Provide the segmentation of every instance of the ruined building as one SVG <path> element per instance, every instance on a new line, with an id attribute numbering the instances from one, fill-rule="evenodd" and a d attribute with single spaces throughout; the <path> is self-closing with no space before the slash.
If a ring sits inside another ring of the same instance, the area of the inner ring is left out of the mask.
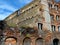
<path id="1" fill-rule="evenodd" d="M 56 3 L 58 2 L 55 2 L 55 0 L 33 0 L 32 2 L 20 9 L 16 11 L 12 14 L 3 20 L 5 20 L 7 24 L 7 26 L 5 30 L 4 28 L 3 34 L 3 38 L 0 40 L 2 41 L 1 45 L 60 45 L 60 2 Z"/>

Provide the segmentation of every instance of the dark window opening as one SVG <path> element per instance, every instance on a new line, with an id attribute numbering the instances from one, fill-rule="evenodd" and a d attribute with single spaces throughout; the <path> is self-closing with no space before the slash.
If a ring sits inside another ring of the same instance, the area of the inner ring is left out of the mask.
<path id="1" fill-rule="evenodd" d="M 58 6 L 57 5 L 54 6 L 56 11 L 57 9 L 58 11 Z"/>
<path id="2" fill-rule="evenodd" d="M 56 19 L 57 20 L 59 20 L 59 16 L 57 14 Z"/>
<path id="3" fill-rule="evenodd" d="M 42 30 L 43 23 L 42 25 L 42 23 L 38 23 L 38 29 L 41 30 Z"/>
<path id="4" fill-rule="evenodd" d="M 20 15 L 20 10 L 18 10 L 18 15 Z"/>
<path id="5" fill-rule="evenodd" d="M 53 20 L 54 22 L 54 16 L 52 15 L 50 17 L 52 22 Z"/>
<path id="6" fill-rule="evenodd" d="M 37 6 L 39 5 L 34 5 Z"/>
<path id="7" fill-rule="evenodd" d="M 60 26 L 58 26 L 58 31 L 60 31 Z"/>
<path id="8" fill-rule="evenodd" d="M 55 38 L 53 41 L 53 45 L 58 45 L 59 41 L 59 39 Z"/>
<path id="9" fill-rule="evenodd" d="M 54 30 L 55 32 L 55 26 L 53 25 L 51 27 L 53 32 Z"/>
<path id="10" fill-rule="evenodd" d="M 49 3 L 49 7 L 52 8 L 52 4 Z"/>
<path id="11" fill-rule="evenodd" d="M 42 11 L 41 7 L 39 10 L 40 11 Z"/>

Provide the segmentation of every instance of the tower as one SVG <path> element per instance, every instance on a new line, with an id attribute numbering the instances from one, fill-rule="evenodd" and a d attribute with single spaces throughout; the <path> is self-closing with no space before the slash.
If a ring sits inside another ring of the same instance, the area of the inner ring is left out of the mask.
<path id="1" fill-rule="evenodd" d="M 49 11 L 48 1 L 46 0 L 41 0 L 41 2 L 43 13 L 42 15 L 44 16 L 45 20 L 43 24 L 44 29 L 51 30 L 51 23 Z"/>

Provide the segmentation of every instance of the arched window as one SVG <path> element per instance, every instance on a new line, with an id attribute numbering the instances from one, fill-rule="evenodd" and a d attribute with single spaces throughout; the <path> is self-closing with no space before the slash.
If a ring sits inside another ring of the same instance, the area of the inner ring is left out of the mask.
<path id="1" fill-rule="evenodd" d="M 43 45 L 43 39 L 42 38 L 38 38 L 36 41 L 36 45 Z"/>
<path id="2" fill-rule="evenodd" d="M 42 23 L 38 23 L 38 29 L 41 30 L 42 30 L 43 24 Z"/>
<path id="3" fill-rule="evenodd" d="M 43 24 L 42 23 L 38 23 L 38 34 L 40 34 L 40 33 L 43 28 Z"/>
<path id="4" fill-rule="evenodd" d="M 23 41 L 23 45 L 31 45 L 31 39 L 29 38 L 25 38 Z"/>
<path id="5" fill-rule="evenodd" d="M 57 9 L 58 11 L 58 5 L 54 5 L 56 11 Z"/>
<path id="6" fill-rule="evenodd" d="M 58 21 L 60 17 L 57 15 L 56 16 L 56 20 Z"/>
<path id="7" fill-rule="evenodd" d="M 16 38 L 12 37 L 9 37 L 5 39 L 5 45 L 16 45 L 17 43 L 17 42 Z"/>
<path id="8" fill-rule="evenodd" d="M 50 17 L 51 21 L 54 21 L 54 15 L 50 14 Z"/>
<path id="9" fill-rule="evenodd" d="M 49 8 L 52 8 L 52 4 L 49 3 L 48 6 L 49 4 Z"/>
<path id="10" fill-rule="evenodd" d="M 60 33 L 60 26 L 58 26 L 58 30 Z"/>
<path id="11" fill-rule="evenodd" d="M 56 31 L 56 26 L 55 25 L 51 25 L 51 27 L 52 31 Z"/>
<path id="12" fill-rule="evenodd" d="M 59 39 L 55 38 L 53 41 L 53 45 L 58 45 Z"/>

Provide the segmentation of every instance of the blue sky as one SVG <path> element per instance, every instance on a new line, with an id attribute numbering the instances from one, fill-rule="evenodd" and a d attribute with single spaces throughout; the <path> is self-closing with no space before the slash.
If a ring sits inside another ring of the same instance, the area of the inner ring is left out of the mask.
<path id="1" fill-rule="evenodd" d="M 33 0 L 0 0 L 0 20 L 3 20 L 4 19 L 12 13 L 24 6 L 32 1 Z M 57 1 L 58 1 L 59 0 L 57 0 Z"/>
<path id="2" fill-rule="evenodd" d="M 0 0 L 0 20 L 2 20 L 8 16 L 12 13 L 24 6 L 32 1 L 33 0 Z"/>

